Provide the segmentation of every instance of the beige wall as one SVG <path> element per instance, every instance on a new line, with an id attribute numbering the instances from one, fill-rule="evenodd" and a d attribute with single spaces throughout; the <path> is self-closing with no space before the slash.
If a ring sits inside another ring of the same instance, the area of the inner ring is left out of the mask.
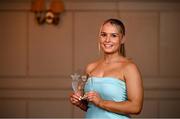
<path id="1" fill-rule="evenodd" d="M 127 38 L 126 47 L 128 56 L 133 58 L 141 70 L 145 89 L 145 97 L 143 111 L 138 117 L 180 117 L 180 45 L 180 3 L 178 2 L 122 2 L 106 2 L 100 1 L 86 2 L 80 1 L 76 2 L 69 0 L 65 2 L 66 12 L 61 15 L 61 20 L 58 26 L 47 25 L 39 26 L 34 19 L 34 14 L 30 12 L 30 0 L 25 1 L 17 0 L 9 2 L 4 0 L 0 2 L 0 117 L 83 117 L 83 112 L 70 104 L 68 100 L 68 96 L 71 91 L 71 83 L 70 74 L 75 71 L 83 70 L 85 65 L 98 56 L 97 40 L 97 36 L 100 25 L 105 19 L 112 17 L 117 18 L 121 18 L 125 24 L 127 29 Z"/>

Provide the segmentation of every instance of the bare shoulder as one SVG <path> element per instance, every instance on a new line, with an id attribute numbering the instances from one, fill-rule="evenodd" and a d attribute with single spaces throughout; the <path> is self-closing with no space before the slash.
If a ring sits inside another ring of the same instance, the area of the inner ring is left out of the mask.
<path id="1" fill-rule="evenodd" d="M 133 60 L 132 58 L 124 58 L 123 62 L 124 66 L 124 69 L 127 70 L 133 70 L 138 68 L 136 64 Z"/>
<path id="2" fill-rule="evenodd" d="M 126 79 L 141 79 L 141 75 L 139 69 L 137 65 L 132 59 L 128 59 L 124 66 L 124 75 Z"/>
<path id="3" fill-rule="evenodd" d="M 129 70 L 127 71 L 132 70 L 138 70 L 138 66 L 136 65 L 137 64 L 132 61 L 128 61 L 125 65 L 125 70 Z"/>
<path id="4" fill-rule="evenodd" d="M 131 74 L 138 73 L 139 74 L 140 73 L 138 67 L 134 61 L 130 58 L 126 58 L 124 65 L 124 72 L 126 75 Z"/>
<path id="5" fill-rule="evenodd" d="M 100 60 L 99 58 L 98 60 L 96 60 L 90 63 L 86 66 L 86 71 L 85 69 L 86 73 L 87 74 L 89 75 L 94 68 L 99 64 Z"/>

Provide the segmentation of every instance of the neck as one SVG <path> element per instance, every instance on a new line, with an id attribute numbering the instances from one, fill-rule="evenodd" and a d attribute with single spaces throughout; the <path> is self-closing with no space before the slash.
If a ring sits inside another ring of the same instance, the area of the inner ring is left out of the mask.
<path id="1" fill-rule="evenodd" d="M 104 54 L 104 58 L 103 58 L 105 63 L 110 64 L 108 63 L 119 62 L 119 60 L 122 56 L 118 54 L 120 53 L 114 53 L 112 54 Z"/>

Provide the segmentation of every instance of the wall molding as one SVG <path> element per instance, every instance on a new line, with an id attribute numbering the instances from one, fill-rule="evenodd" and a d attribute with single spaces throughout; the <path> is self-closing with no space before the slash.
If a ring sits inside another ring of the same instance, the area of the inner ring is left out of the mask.
<path id="1" fill-rule="evenodd" d="M 71 89 L 71 79 L 69 78 L 55 78 L 51 77 L 43 78 L 38 78 L 39 77 L 35 78 L 0 78 L 0 89 L 52 89 L 50 90 L 57 89 Z M 143 78 L 144 88 L 147 90 L 167 90 L 165 89 L 172 90 L 180 90 L 180 79 L 178 78 Z"/>
<path id="2" fill-rule="evenodd" d="M 164 10 L 180 10 L 180 2 L 176 1 L 155 1 L 148 2 L 146 1 L 141 1 L 135 0 L 137 1 L 118 1 L 120 2 L 114 1 L 79 1 L 73 2 L 75 1 L 64 1 L 65 7 L 65 8 L 67 11 L 70 10 L 129 10 L 159 10 L 157 11 Z M 30 0 L 24 1 L 19 1 L 15 0 L 10 2 L 6 1 L 1 1 L 0 4 L 0 10 L 21 10 L 25 11 L 26 10 L 30 11 L 31 7 L 31 2 Z"/>

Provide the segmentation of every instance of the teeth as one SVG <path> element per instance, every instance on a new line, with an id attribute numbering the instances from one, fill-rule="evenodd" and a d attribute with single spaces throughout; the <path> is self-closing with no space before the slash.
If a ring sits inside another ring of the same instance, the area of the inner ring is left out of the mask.
<path id="1" fill-rule="evenodd" d="M 108 48 L 110 48 L 114 45 L 107 44 L 103 45 Z"/>

